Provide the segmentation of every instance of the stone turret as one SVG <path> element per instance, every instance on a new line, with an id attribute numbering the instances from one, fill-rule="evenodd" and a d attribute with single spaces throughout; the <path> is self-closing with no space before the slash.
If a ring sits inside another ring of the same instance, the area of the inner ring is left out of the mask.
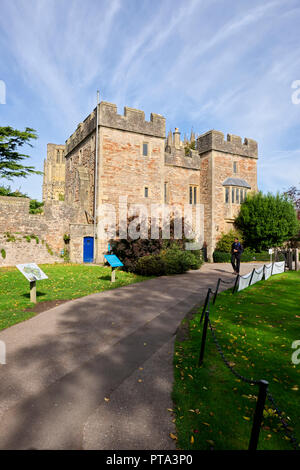
<path id="1" fill-rule="evenodd" d="M 238 155 L 258 159 L 258 149 L 257 142 L 251 139 L 245 138 L 243 144 L 241 137 L 231 134 L 227 134 L 227 140 L 225 141 L 223 133 L 215 130 L 211 130 L 206 133 L 199 136 L 197 140 L 197 148 L 200 155 L 207 152 L 214 150 L 226 153 Z"/>

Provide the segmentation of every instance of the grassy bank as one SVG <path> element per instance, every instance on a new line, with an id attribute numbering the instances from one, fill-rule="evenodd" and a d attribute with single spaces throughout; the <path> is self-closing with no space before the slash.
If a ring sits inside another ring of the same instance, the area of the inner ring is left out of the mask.
<path id="1" fill-rule="evenodd" d="M 55 264 L 53 265 L 40 265 L 41 269 L 46 273 L 49 279 L 37 282 L 37 303 L 59 300 L 70 300 L 90 294 L 142 281 L 148 278 L 121 271 L 117 271 L 115 284 L 110 283 L 111 269 L 107 267 L 71 264 Z M 32 317 L 35 313 L 29 310 L 35 305 L 30 302 L 29 293 L 29 283 L 23 275 L 15 268 L 0 268 L 0 330 Z"/>
<path id="2" fill-rule="evenodd" d="M 227 359 L 237 372 L 249 378 L 269 380 L 269 389 L 296 437 L 300 440 L 299 399 L 300 365 L 293 365 L 291 358 L 293 351 L 290 347 L 295 340 L 300 340 L 300 305 L 299 301 L 300 283 L 300 273 L 289 272 L 258 283 L 233 296 L 229 290 L 219 295 L 215 306 L 211 309 L 210 318 L 219 342 Z M 175 408 L 178 448 L 185 449 L 247 449 L 251 431 L 253 414 L 255 409 L 258 387 L 243 382 L 236 378 L 223 362 L 215 345 L 210 331 L 208 329 L 204 363 L 199 369 L 197 363 L 201 341 L 203 323 L 199 325 L 200 309 L 189 324 L 190 338 L 175 345 L 175 381 L 173 393 Z M 292 449 L 291 444 L 281 431 L 280 422 L 270 403 L 267 401 L 258 449 Z"/>

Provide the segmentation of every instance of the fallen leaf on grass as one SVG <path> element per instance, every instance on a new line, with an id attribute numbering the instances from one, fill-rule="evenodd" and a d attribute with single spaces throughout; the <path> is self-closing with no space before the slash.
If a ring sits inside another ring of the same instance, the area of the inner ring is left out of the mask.
<path id="1" fill-rule="evenodd" d="M 169 435 L 171 439 L 176 440 L 177 440 L 177 436 L 172 433 L 169 434 Z"/>

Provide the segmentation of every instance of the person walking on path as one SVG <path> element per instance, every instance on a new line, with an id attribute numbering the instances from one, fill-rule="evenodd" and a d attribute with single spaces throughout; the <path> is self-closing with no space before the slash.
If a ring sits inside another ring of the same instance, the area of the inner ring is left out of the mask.
<path id="1" fill-rule="evenodd" d="M 240 268 L 240 261 L 241 255 L 243 251 L 243 248 L 237 237 L 236 237 L 232 245 L 231 254 L 231 262 L 234 272 L 234 274 L 239 274 Z"/>

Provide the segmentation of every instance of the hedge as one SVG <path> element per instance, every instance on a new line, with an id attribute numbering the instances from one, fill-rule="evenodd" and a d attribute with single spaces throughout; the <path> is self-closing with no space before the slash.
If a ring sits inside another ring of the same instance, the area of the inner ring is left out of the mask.
<path id="1" fill-rule="evenodd" d="M 262 261 L 270 262 L 270 256 L 268 252 L 264 252 L 258 253 L 252 252 L 251 250 L 245 249 L 241 256 L 241 262 Z M 227 263 L 231 262 L 231 254 L 226 252 L 214 251 L 213 256 L 213 261 L 216 263 Z"/>

